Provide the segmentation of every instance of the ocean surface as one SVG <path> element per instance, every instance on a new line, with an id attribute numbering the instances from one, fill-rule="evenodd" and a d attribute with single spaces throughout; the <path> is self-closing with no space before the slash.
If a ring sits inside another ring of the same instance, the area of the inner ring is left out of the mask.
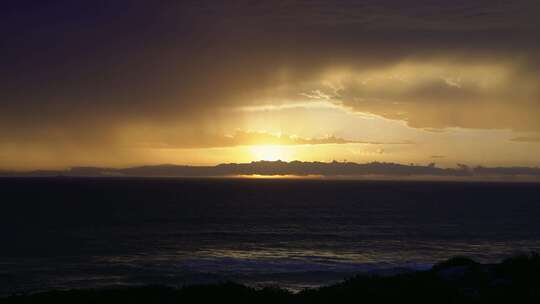
<path id="1" fill-rule="evenodd" d="M 63 288 L 97 288 L 107 286 L 159 284 L 175 286 L 232 280 L 255 286 L 276 285 L 294 290 L 329 284 L 361 272 L 387 273 L 407 269 L 425 269 L 434 263 L 456 255 L 465 255 L 482 262 L 495 262 L 518 252 L 540 251 L 540 183 L 412 182 L 254 179 L 33 178 L 0 178 L 0 295 Z"/>

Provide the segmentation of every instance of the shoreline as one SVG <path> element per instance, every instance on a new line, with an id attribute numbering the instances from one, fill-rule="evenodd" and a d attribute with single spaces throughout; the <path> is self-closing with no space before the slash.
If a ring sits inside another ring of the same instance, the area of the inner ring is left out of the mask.
<path id="1" fill-rule="evenodd" d="M 335 284 L 293 292 L 276 286 L 254 287 L 232 282 L 203 285 L 191 285 L 177 288 L 164 286 L 121 287 L 115 286 L 93 289 L 54 290 L 42 292 L 13 295 L 0 298 L 0 303 L 42 303 L 46 302 L 63 303 L 152 303 L 213 302 L 233 301 L 238 303 L 345 303 L 353 300 L 372 301 L 399 301 L 412 300 L 418 303 L 488 303 L 521 300 L 540 300 L 540 291 L 537 287 L 540 282 L 540 255 L 533 253 L 508 258 L 496 264 L 481 264 L 465 257 L 456 257 L 437 263 L 428 270 L 419 270 L 387 275 L 375 274 L 360 274 Z"/>

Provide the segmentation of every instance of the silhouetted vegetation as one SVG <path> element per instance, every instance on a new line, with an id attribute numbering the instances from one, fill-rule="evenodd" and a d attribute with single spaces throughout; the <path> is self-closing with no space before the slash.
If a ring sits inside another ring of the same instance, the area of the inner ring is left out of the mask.
<path id="1" fill-rule="evenodd" d="M 390 276 L 359 275 L 332 286 L 304 290 L 298 293 L 293 293 L 279 288 L 271 287 L 260 289 L 253 288 L 234 283 L 207 285 L 189 286 L 177 289 L 168 287 L 156 286 L 125 288 L 90 290 L 53 291 L 29 295 L 20 295 L 1 299 L 0 303 L 182 303 L 382 303 L 534 303 L 540 301 L 540 257 L 537 253 L 509 258 L 498 264 L 481 264 L 464 257 L 458 257 L 436 264 L 431 270 L 406 273 Z"/>

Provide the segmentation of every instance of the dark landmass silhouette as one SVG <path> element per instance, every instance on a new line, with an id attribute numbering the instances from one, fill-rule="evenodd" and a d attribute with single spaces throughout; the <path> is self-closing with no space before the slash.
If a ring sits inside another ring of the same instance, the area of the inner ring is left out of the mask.
<path id="1" fill-rule="evenodd" d="M 427 271 L 413 271 L 390 275 L 358 275 L 335 285 L 305 290 L 295 293 L 276 287 L 268 287 L 258 289 L 231 282 L 221 284 L 188 286 L 177 288 L 163 286 L 125 287 L 79 290 L 52 291 L 26 295 L 16 295 L 0 299 L 0 303 L 166 303 L 538 303 L 540 299 L 540 290 L 538 286 L 540 275 L 540 256 L 534 253 L 510 258 L 498 264 L 481 264 L 465 257 L 456 257 L 437 264 Z"/>
<path id="2" fill-rule="evenodd" d="M 301 176 L 346 177 L 378 176 L 395 177 L 417 176 L 464 177 L 512 177 L 519 176 L 540 178 L 540 167 L 470 167 L 459 163 L 456 168 L 441 168 L 432 163 L 428 165 L 420 165 L 414 164 L 406 165 L 395 163 L 374 162 L 362 164 L 351 162 L 309 162 L 295 161 L 287 162 L 279 161 L 260 161 L 248 163 L 237 163 L 221 164 L 214 166 L 163 165 L 143 166 L 124 168 L 74 167 L 67 170 L 39 170 L 22 172 L 18 171 L 0 171 L 0 176 L 76 176 L 99 177 L 111 176 L 142 177 L 218 177 L 258 175 L 265 176 Z"/>
<path id="3" fill-rule="evenodd" d="M 421 165 L 413 164 L 407 165 L 395 163 L 374 162 L 361 164 L 352 162 L 311 162 L 293 161 L 289 162 L 279 161 L 259 161 L 249 163 L 235 163 L 221 164 L 214 166 L 199 166 L 177 165 L 168 164 L 122 168 L 78 167 L 74 167 L 67 170 L 41 170 L 21 172 L 17 171 L 0 171 L 0 176 L 45 176 L 102 177 L 112 176 L 125 177 L 221 177 L 244 176 L 296 176 L 305 177 L 310 176 L 333 177 L 415 177 L 458 177 L 462 178 L 495 177 L 505 178 L 514 177 L 522 177 L 534 180 L 540 179 L 540 167 L 471 167 L 459 163 L 456 168 L 441 168 L 432 163 L 428 165 Z"/>

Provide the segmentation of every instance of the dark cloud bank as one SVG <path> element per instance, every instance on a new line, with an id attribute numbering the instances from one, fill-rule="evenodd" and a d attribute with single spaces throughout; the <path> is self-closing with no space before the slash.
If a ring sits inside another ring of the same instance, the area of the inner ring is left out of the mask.
<path id="1" fill-rule="evenodd" d="M 197 138 L 178 138 L 174 140 L 168 139 L 163 139 L 159 142 L 151 142 L 143 144 L 141 146 L 169 148 L 216 148 L 242 146 L 273 145 L 283 145 L 287 146 L 298 145 L 317 145 L 340 144 L 357 144 L 380 145 L 412 145 L 416 143 L 408 140 L 396 142 L 384 142 L 360 140 L 354 140 L 333 136 L 329 136 L 318 138 L 306 138 L 284 134 L 273 134 L 262 132 L 251 132 L 237 131 L 230 135 L 218 136 L 209 136 L 205 137 L 201 136 Z"/>
<path id="2" fill-rule="evenodd" d="M 0 14 L 1 55 L 0 94 L 0 143 L 26 143 L 34 141 L 61 148 L 66 144 L 114 147 L 116 129 L 134 123 L 146 123 L 159 126 L 182 122 L 186 135 L 200 134 L 202 130 L 214 130 L 223 117 L 216 115 L 218 109 L 257 104 L 270 97 L 276 100 L 291 98 L 311 89 L 319 89 L 328 70 L 346 68 L 353 76 L 340 79 L 344 87 L 333 99 L 356 110 L 407 121 L 410 126 L 425 128 L 456 127 L 540 131 L 540 71 L 540 46 L 538 38 L 540 2 L 533 0 L 501 1 L 399 1 L 395 0 L 333 1 L 106 1 L 26 1 L 5 1 Z M 411 62 L 414 70 L 420 62 L 435 66 L 453 66 L 456 75 L 464 75 L 463 80 L 431 77 L 408 86 L 385 80 L 381 84 L 393 87 L 386 90 L 359 85 L 354 78 L 355 73 L 388 68 L 403 62 Z M 501 76 L 488 90 L 468 67 L 501 70 Z"/>

